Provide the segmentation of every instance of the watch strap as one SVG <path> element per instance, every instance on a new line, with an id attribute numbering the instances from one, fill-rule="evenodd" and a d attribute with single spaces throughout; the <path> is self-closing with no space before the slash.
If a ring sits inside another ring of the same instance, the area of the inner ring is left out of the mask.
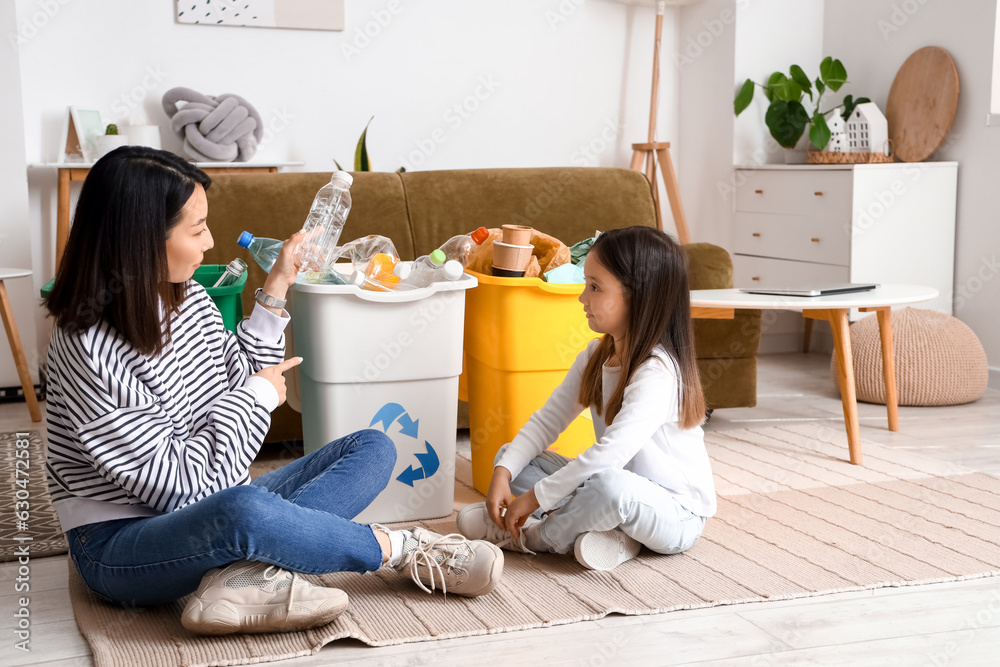
<path id="1" fill-rule="evenodd" d="M 255 300 L 267 307 L 280 308 L 284 308 L 287 302 L 287 299 L 277 299 L 265 293 L 262 288 L 257 288 L 254 295 Z"/>

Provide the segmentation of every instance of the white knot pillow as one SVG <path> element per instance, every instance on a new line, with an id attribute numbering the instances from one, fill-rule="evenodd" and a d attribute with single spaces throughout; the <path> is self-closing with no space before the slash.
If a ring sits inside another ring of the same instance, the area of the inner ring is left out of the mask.
<path id="1" fill-rule="evenodd" d="M 163 96 L 162 103 L 164 110 L 171 119 L 171 129 L 184 140 L 183 149 L 193 161 L 208 162 L 247 162 L 254 156 L 263 134 L 263 123 L 256 109 L 239 95 L 225 93 L 214 98 L 183 87 L 169 89 Z"/>

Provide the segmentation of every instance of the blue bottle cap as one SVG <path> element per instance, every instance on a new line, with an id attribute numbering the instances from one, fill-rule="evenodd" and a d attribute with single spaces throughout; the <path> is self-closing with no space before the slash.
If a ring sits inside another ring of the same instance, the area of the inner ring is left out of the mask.
<path id="1" fill-rule="evenodd" d="M 249 248 L 254 239 L 253 235 L 246 231 L 243 231 L 240 235 L 237 242 L 239 246 L 245 248 Z"/>

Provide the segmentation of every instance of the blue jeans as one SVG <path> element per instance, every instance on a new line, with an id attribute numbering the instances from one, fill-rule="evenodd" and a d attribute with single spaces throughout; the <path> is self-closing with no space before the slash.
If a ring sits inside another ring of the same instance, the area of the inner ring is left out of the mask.
<path id="1" fill-rule="evenodd" d="M 395 445 L 383 432 L 369 429 L 350 434 L 254 480 L 251 484 L 231 487 L 163 516 L 119 519 L 83 525 L 66 532 L 71 556 L 85 584 L 103 600 L 139 607 L 168 603 L 195 591 L 206 571 L 242 559 L 266 562 L 297 573 L 316 574 L 346 571 L 361 572 L 377 570 L 382 564 L 382 550 L 369 526 L 351 522 L 388 484 L 396 459 Z"/>
<path id="2" fill-rule="evenodd" d="M 577 537 L 586 532 L 619 529 L 656 553 L 665 554 L 681 553 L 691 547 L 702 533 L 706 520 L 683 507 L 662 487 L 645 477 L 625 469 L 608 469 L 595 474 L 546 513 L 536 510 L 534 517 L 540 519 L 539 535 L 553 553 L 567 553 L 572 551 Z M 534 488 L 535 484 L 565 466 L 571 459 L 549 450 L 545 450 L 526 466 L 510 483 L 511 494 L 518 496 Z M 508 445 L 503 445 L 496 455 L 495 464 L 499 463 Z"/>

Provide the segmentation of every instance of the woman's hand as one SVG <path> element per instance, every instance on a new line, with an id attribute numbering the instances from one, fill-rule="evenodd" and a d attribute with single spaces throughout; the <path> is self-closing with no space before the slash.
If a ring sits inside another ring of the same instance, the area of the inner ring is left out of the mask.
<path id="1" fill-rule="evenodd" d="M 279 406 L 285 402 L 286 398 L 286 387 L 285 380 L 283 376 L 284 372 L 298 365 L 303 361 L 302 357 L 293 357 L 273 366 L 266 367 L 254 375 L 254 377 L 261 377 L 269 381 L 274 387 L 277 392 L 279 399 Z"/>
<path id="2" fill-rule="evenodd" d="M 500 529 L 505 529 L 504 525 L 503 512 L 512 503 L 513 499 L 510 489 L 511 472 L 506 468 L 498 465 L 494 470 L 487 494 L 486 506 L 489 517 Z"/>
<path id="3" fill-rule="evenodd" d="M 281 251 L 266 279 L 263 288 L 264 293 L 278 299 L 285 299 L 288 288 L 296 282 L 300 267 L 295 262 L 295 253 L 305 236 L 304 232 L 300 231 L 294 234 L 285 241 Z"/>
<path id="4" fill-rule="evenodd" d="M 527 492 L 517 497 L 513 502 L 508 504 L 507 510 L 504 519 L 504 529 L 510 532 L 515 539 L 520 539 L 520 527 L 524 524 L 527 517 L 540 507 L 533 488 Z"/>

